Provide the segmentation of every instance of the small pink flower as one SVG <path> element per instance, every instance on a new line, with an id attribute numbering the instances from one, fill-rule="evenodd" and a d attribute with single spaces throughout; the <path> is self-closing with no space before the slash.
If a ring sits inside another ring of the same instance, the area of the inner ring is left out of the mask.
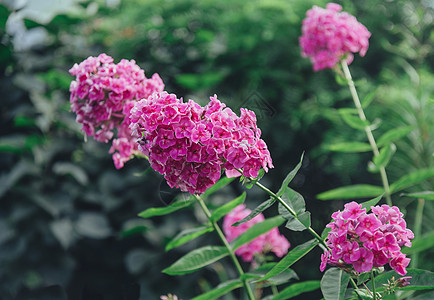
<path id="1" fill-rule="evenodd" d="M 359 260 L 361 253 L 358 243 L 356 241 L 352 242 L 353 243 L 347 241 L 344 245 L 342 251 L 343 252 L 342 259 L 347 263 L 352 263 L 358 260 Z"/>
<path id="2" fill-rule="evenodd" d="M 371 270 L 373 266 L 373 257 L 374 257 L 372 252 L 362 247 L 361 249 L 360 247 L 360 257 L 358 261 L 353 262 L 354 270 L 358 272 L 367 272 Z"/>
<path id="3" fill-rule="evenodd" d="M 401 275 L 405 275 L 407 273 L 406 268 L 408 265 L 410 261 L 410 259 L 405 257 L 407 256 L 404 254 L 399 254 L 399 255 L 394 257 L 390 262 L 390 266 L 399 274 Z"/>

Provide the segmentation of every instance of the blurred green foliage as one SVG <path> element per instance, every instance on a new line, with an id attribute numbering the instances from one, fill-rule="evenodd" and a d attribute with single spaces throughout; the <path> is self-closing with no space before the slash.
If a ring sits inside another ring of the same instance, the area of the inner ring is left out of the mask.
<path id="1" fill-rule="evenodd" d="M 305 163 L 291 185 L 306 197 L 308 210 L 313 214 L 312 227 L 322 230 L 331 212 L 342 206 L 342 202 L 318 203 L 314 195 L 331 188 L 352 183 L 380 183 L 379 175 L 369 173 L 366 167 L 372 155 L 330 153 L 325 146 L 345 140 L 364 141 L 364 134 L 345 127 L 337 109 L 350 106 L 348 91 L 337 84 L 331 71 L 313 73 L 309 60 L 300 57 L 298 39 L 304 14 L 313 4 L 324 6 L 326 1 L 243 0 L 117 1 L 67 1 L 33 0 L 23 7 L 17 7 L 22 2 L 6 1 L 0 5 L 0 89 L 2 96 L 0 138 L 0 198 L 0 294 L 2 299 L 106 299 L 156 299 L 160 294 L 175 293 L 185 300 L 205 291 L 209 285 L 215 286 L 222 274 L 221 265 L 180 278 L 166 276 L 160 272 L 183 253 L 195 248 L 200 241 L 187 244 L 172 252 L 164 253 L 165 244 L 180 231 L 195 224 L 191 214 L 200 219 L 201 215 L 191 210 L 179 212 L 167 219 L 157 217 L 143 222 L 135 215 L 146 208 L 168 204 L 175 195 L 155 172 L 145 172 L 148 164 L 137 159 L 118 172 L 107 153 L 109 146 L 90 140 L 86 142 L 69 109 L 69 67 L 89 56 L 105 52 L 116 59 L 135 59 L 148 75 L 158 71 L 169 92 L 204 103 L 215 93 L 231 108 L 246 107 L 256 111 L 276 168 L 263 178 L 275 191 L 283 177 L 297 162 L 302 151 L 306 151 Z M 351 67 L 362 97 L 377 89 L 372 103 L 366 110 L 369 120 L 382 120 L 374 134 L 378 137 L 389 129 L 409 125 L 415 128 L 405 139 L 396 143 L 397 151 L 390 164 L 389 177 L 395 180 L 414 168 L 433 166 L 434 141 L 433 106 L 434 93 L 433 8 L 432 0 L 340 1 L 345 10 L 355 15 L 371 32 L 370 48 L 365 58 L 356 57 Z M 319 252 L 313 251 L 294 268 L 303 280 L 319 278 Z M 212 200 L 215 206 L 224 203 L 226 195 L 240 194 L 241 186 L 234 184 Z M 426 203 L 423 233 L 433 229 L 433 203 Z M 395 200 L 407 210 L 411 224 L 415 207 L 413 197 Z M 427 250 L 420 259 L 427 269 L 433 269 L 432 250 Z M 303 234 L 285 233 L 294 246 L 306 240 Z M 263 201 L 265 196 L 252 188 L 247 201 Z M 433 189 L 431 181 L 424 184 L 425 189 Z"/>

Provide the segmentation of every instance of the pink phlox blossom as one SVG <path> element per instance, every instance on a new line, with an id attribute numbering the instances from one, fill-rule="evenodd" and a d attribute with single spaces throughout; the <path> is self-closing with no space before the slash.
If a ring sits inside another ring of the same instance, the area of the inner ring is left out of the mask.
<path id="1" fill-rule="evenodd" d="M 144 71 L 132 60 L 130 61 L 123 59 L 117 64 L 113 63 L 113 58 L 105 54 L 101 54 L 97 57 L 89 57 L 79 64 L 75 64 L 68 72 L 75 77 L 70 86 L 70 94 L 71 109 L 76 115 L 76 121 L 82 125 L 82 130 L 89 136 L 93 136 L 96 141 L 107 143 L 112 140 L 112 146 L 109 152 L 113 154 L 113 160 L 116 168 L 122 168 L 125 162 L 129 160 L 138 149 L 138 145 L 131 135 L 129 116 L 129 112 L 134 102 L 153 93 L 164 89 L 164 84 L 158 74 L 154 74 L 151 78 L 146 78 Z"/>
<path id="2" fill-rule="evenodd" d="M 386 205 L 371 207 L 372 213 L 367 214 L 365 209 L 361 209 L 361 205 L 352 202 L 345 205 L 344 211 L 337 211 L 332 214 L 333 221 L 326 226 L 331 229 L 325 241 L 330 250 L 325 253 L 321 258 L 320 270 L 324 270 L 326 263 L 347 269 L 352 267 L 356 272 L 364 272 L 368 271 L 373 267 L 381 267 L 388 263 L 398 273 L 402 275 L 406 274 L 406 268 L 410 260 L 401 251 L 401 246 L 411 246 L 410 240 L 414 238 L 413 232 L 407 228 L 403 215 L 396 206 L 390 207 Z"/>
<path id="3" fill-rule="evenodd" d="M 362 57 L 366 54 L 369 44 L 370 33 L 365 26 L 358 22 L 355 17 L 345 12 L 341 12 L 342 8 L 340 5 L 333 3 L 328 3 L 325 9 L 315 6 L 306 12 L 306 17 L 302 22 L 302 36 L 298 39 L 302 50 L 302 56 L 309 57 L 313 65 L 313 69 L 316 71 L 327 68 L 333 68 L 340 60 L 345 59 L 349 65 L 353 59 L 353 54 L 358 52 Z"/>
<path id="4" fill-rule="evenodd" d="M 274 252 L 276 256 L 281 257 L 287 253 L 290 246 L 290 244 L 284 236 L 280 234 L 277 228 L 273 228 L 273 229 L 261 235 L 250 242 L 242 246 L 234 252 L 247 262 L 251 262 L 255 255 L 262 254 L 270 251 Z M 223 230 L 227 240 L 230 242 L 244 233 L 255 224 L 264 221 L 264 217 L 263 214 L 259 214 L 250 220 L 238 226 L 231 226 L 236 222 L 241 220 L 250 214 L 252 211 L 242 204 L 236 207 L 224 217 L 223 224 Z"/>
<path id="5" fill-rule="evenodd" d="M 253 112 L 244 109 L 242 113 L 244 121 L 218 100 L 216 95 L 210 98 L 208 105 L 202 107 L 192 100 L 185 102 L 174 95 L 166 92 L 157 92 L 146 98 L 136 102 L 130 112 L 130 128 L 132 136 L 137 142 L 139 150 L 149 157 L 151 168 L 155 166 L 157 171 L 163 174 L 169 185 L 191 193 L 200 194 L 215 183 L 220 177 L 223 169 L 229 177 L 240 176 L 242 171 L 244 176 L 257 177 L 261 166 L 266 170 L 273 167 L 270 154 L 265 143 L 260 137 L 256 128 L 256 119 Z M 173 159 L 182 163 L 172 163 Z M 245 135 L 237 135 L 241 131 Z"/>

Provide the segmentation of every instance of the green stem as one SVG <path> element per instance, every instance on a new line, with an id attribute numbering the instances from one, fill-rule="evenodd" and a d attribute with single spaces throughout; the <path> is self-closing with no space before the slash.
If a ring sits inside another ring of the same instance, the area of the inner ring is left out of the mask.
<path id="1" fill-rule="evenodd" d="M 358 291 L 356 290 L 360 290 L 359 289 L 357 285 L 353 278 L 350 277 L 350 282 L 354 289 L 354 290 Z M 358 299 L 363 300 L 363 299 L 356 291 L 356 293 L 358 297 Z"/>
<path id="2" fill-rule="evenodd" d="M 276 195 L 276 194 L 266 187 L 260 183 L 256 181 L 255 184 L 269 195 L 275 199 L 283 206 L 298 220 L 299 220 L 297 213 L 280 197 Z M 310 226 L 305 228 L 310 232 L 310 234 L 314 236 L 320 243 L 320 247 L 324 249 L 325 250 L 330 250 L 326 243 L 325 242 L 318 233 L 316 233 Z"/>
<path id="3" fill-rule="evenodd" d="M 193 195 L 198 201 L 202 209 L 206 216 L 210 221 L 214 229 L 217 233 L 224 245 L 227 249 L 230 256 L 241 278 L 245 274 L 234 252 L 225 237 L 217 222 L 213 221 L 211 221 L 211 213 L 209 210 L 201 197 L 197 195 Z M 249 284 L 245 278 L 243 281 L 242 279 L 243 285 L 244 287 L 250 300 L 255 300 L 255 298 L 252 290 Z"/>
<path id="4" fill-rule="evenodd" d="M 273 295 L 278 295 L 279 293 L 277 286 L 273 285 L 271 285 L 271 288 Z"/>
<path id="5" fill-rule="evenodd" d="M 423 216 L 424 203 L 425 203 L 424 199 L 420 198 L 418 200 L 414 225 L 414 234 L 415 238 L 419 238 L 421 234 L 421 231 Z M 417 268 L 418 264 L 418 253 L 416 253 L 412 256 L 412 260 L 411 263 L 413 268 Z"/>
<path id="6" fill-rule="evenodd" d="M 341 63 L 343 71 L 347 80 L 350 91 L 355 105 L 360 119 L 363 121 L 367 120 L 365 115 L 360 101 L 349 69 L 347 63 L 343 60 Z M 384 166 L 379 167 L 381 178 L 385 192 L 386 203 L 390 206 L 392 206 L 391 194 L 387 176 L 386 171 Z M 364 127 L 364 129 L 366 134 L 370 145 L 373 152 L 374 156 L 379 156 L 379 150 L 369 125 Z"/>
<path id="7" fill-rule="evenodd" d="M 376 288 L 375 283 L 374 271 L 371 268 L 370 275 L 371 273 L 372 288 L 373 296 L 373 300 L 377 300 Z"/>

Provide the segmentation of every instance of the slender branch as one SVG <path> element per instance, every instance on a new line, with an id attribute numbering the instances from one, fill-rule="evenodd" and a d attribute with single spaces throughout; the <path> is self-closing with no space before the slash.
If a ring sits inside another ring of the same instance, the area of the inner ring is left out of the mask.
<path id="1" fill-rule="evenodd" d="M 276 194 L 266 187 L 260 183 L 259 182 L 255 182 L 256 187 L 257 186 L 264 191 L 269 195 L 275 199 L 283 206 L 298 220 L 299 220 L 297 213 L 280 197 L 276 195 Z M 309 232 L 312 235 L 320 242 L 319 246 L 325 250 L 330 250 L 326 243 L 325 242 L 318 233 L 317 233 L 309 226 L 308 228 L 306 225 L 306 228 Z"/>
<path id="2" fill-rule="evenodd" d="M 350 91 L 355 105 L 360 119 L 363 121 L 367 120 L 365 115 L 360 101 L 349 69 L 346 61 L 342 60 L 341 64 L 344 73 L 347 80 Z M 392 206 L 391 194 L 387 176 L 386 171 L 384 166 L 379 167 L 381 178 L 385 192 L 386 203 L 390 206 Z M 369 125 L 364 127 L 364 129 L 366 134 L 370 145 L 373 152 L 374 156 L 379 156 L 379 150 Z"/>
<path id="3" fill-rule="evenodd" d="M 356 283 L 352 277 L 350 277 L 350 282 L 354 289 L 355 289 L 358 299 L 363 300 L 363 298 L 357 293 L 357 289 L 358 291 L 359 289 Z"/>
<path id="4" fill-rule="evenodd" d="M 375 283 L 374 272 L 372 268 L 370 272 L 371 276 L 372 286 L 373 300 L 377 300 L 376 288 Z"/>
<path id="5" fill-rule="evenodd" d="M 211 213 L 201 197 L 197 195 L 193 195 L 198 201 L 202 209 L 206 216 L 210 221 L 214 229 L 217 233 L 224 245 L 227 249 L 232 260 L 240 276 L 244 276 L 244 272 L 234 252 L 225 237 L 217 222 L 213 221 L 211 221 Z M 242 279 L 243 285 L 244 287 L 250 300 L 255 300 L 255 297 L 251 288 L 249 284 L 245 278 L 243 281 Z"/>

